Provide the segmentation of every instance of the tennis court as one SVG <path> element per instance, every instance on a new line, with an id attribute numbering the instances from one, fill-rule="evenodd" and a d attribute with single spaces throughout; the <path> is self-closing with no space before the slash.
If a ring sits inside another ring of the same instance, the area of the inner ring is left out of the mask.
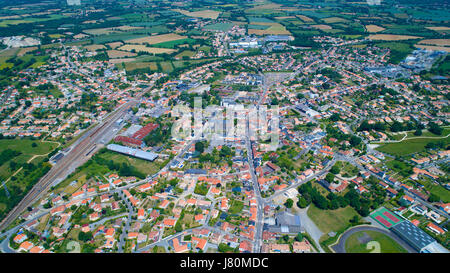
<path id="1" fill-rule="evenodd" d="M 384 227 L 388 229 L 404 220 L 384 207 L 381 208 L 373 212 L 370 216 L 372 218 L 382 225 Z"/>

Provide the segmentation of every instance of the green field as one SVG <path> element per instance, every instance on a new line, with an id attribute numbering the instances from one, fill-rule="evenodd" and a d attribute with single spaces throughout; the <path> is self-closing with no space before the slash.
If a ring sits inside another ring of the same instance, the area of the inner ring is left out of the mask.
<path id="1" fill-rule="evenodd" d="M 347 227 L 349 224 L 349 220 L 358 215 L 358 214 L 354 209 L 349 206 L 344 208 L 340 208 L 335 210 L 322 210 L 311 204 L 307 212 L 307 214 L 320 230 L 326 234 L 332 231 L 336 232 Z"/>
<path id="2" fill-rule="evenodd" d="M 0 152 L 9 149 L 21 152 L 22 154 L 7 161 L 2 163 L 0 167 L 0 179 L 4 180 L 13 174 L 17 170 L 11 170 L 10 166 L 10 162 L 13 161 L 20 165 L 21 164 L 25 163 L 35 155 L 43 155 L 48 153 L 54 150 L 58 146 L 56 143 L 42 142 L 36 140 L 24 139 L 0 139 Z M 42 161 L 42 157 L 38 157 L 32 162 L 35 163 Z M 36 147 L 32 147 L 32 143 L 36 143 L 38 145 Z"/>
<path id="3" fill-rule="evenodd" d="M 449 137 L 439 139 L 421 138 L 405 140 L 401 142 L 397 143 L 393 143 L 385 144 L 376 148 L 376 150 L 396 156 L 405 156 L 424 151 L 425 147 L 428 143 L 437 143 L 440 141 L 444 142 L 445 146 L 450 143 Z"/>
<path id="4" fill-rule="evenodd" d="M 365 235 L 370 237 L 372 241 L 378 242 L 380 246 L 380 253 L 407 253 L 407 251 L 394 240 L 388 236 L 382 233 L 375 231 L 367 230 L 369 231 L 362 231 L 356 232 L 347 239 L 345 243 L 345 249 L 347 253 L 369 253 L 373 250 L 368 248 L 367 243 L 362 243 L 357 239 Z"/>
<path id="5" fill-rule="evenodd" d="M 243 202 L 235 200 L 233 200 L 228 212 L 231 214 L 235 214 L 241 212 L 243 208 L 244 205 Z"/>
<path id="6" fill-rule="evenodd" d="M 133 166 L 139 171 L 147 175 L 148 174 L 152 174 L 156 173 L 159 169 L 159 167 L 157 163 L 128 156 L 117 153 L 111 151 L 107 151 L 99 155 L 100 157 L 105 159 L 108 160 L 112 160 L 117 163 L 127 163 Z"/>
<path id="7" fill-rule="evenodd" d="M 226 31 L 230 30 L 233 26 L 235 24 L 229 23 L 218 23 L 214 24 L 207 25 L 203 28 L 206 30 L 213 30 L 213 31 L 217 30 L 222 31 Z"/>

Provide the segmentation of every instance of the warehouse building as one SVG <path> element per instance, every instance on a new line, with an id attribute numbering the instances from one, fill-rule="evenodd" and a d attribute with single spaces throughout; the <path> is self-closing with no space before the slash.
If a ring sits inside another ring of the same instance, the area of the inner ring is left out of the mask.
<path id="1" fill-rule="evenodd" d="M 150 161 L 154 161 L 158 156 L 157 154 L 150 152 L 148 152 L 124 146 L 115 144 L 109 144 L 106 149 L 116 152 L 131 156 L 142 159 Z"/>
<path id="2" fill-rule="evenodd" d="M 437 244 L 436 240 L 419 228 L 417 227 L 409 221 L 405 220 L 397 224 L 390 229 L 393 232 L 408 243 L 412 247 L 419 252 L 426 253 L 431 253 L 429 252 L 438 253 L 448 253 L 448 251 L 438 243 Z"/>

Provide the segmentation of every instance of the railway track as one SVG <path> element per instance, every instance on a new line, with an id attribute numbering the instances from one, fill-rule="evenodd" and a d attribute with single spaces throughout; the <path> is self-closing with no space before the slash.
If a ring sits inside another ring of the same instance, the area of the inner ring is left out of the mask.
<path id="1" fill-rule="evenodd" d="M 88 151 L 96 141 L 98 137 L 102 135 L 107 130 L 129 109 L 135 105 L 138 101 L 131 101 L 124 104 L 114 112 L 106 118 L 104 122 L 93 128 L 83 140 L 65 156 L 61 159 L 60 163 L 52 167 L 40 180 L 8 214 L 2 221 L 0 224 L 0 230 L 7 228 L 22 212 L 48 190 L 49 186 L 53 184 L 59 177 L 61 180 L 70 173 L 70 168 L 74 162 L 78 160 L 78 163 L 84 163 L 80 158 L 84 156 L 83 159 L 87 159 L 86 157 L 93 154 L 93 149 Z M 144 92 L 143 92 L 137 97 L 140 98 Z"/>

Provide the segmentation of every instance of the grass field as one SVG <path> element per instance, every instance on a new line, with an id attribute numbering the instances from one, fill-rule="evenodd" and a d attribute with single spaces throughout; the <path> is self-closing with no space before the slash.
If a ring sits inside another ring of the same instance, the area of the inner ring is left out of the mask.
<path id="1" fill-rule="evenodd" d="M 394 240 L 388 236 L 382 233 L 375 231 L 369 230 L 367 231 L 360 231 L 353 234 L 346 240 L 345 245 L 345 249 L 347 253 L 369 253 L 373 250 L 368 248 L 367 243 L 362 243 L 357 239 L 363 236 L 369 236 L 371 239 L 371 241 L 377 241 L 380 245 L 380 253 L 407 253 L 407 251 Z"/>
<path id="2" fill-rule="evenodd" d="M 436 143 L 440 141 L 443 141 L 445 145 L 449 145 L 450 141 L 449 137 L 439 139 L 421 138 L 405 140 L 401 142 L 385 144 L 376 148 L 379 151 L 397 156 L 405 156 L 424 151 L 425 147 L 428 143 Z"/>
<path id="3" fill-rule="evenodd" d="M 320 230 L 326 234 L 332 231 L 336 232 L 341 229 L 347 227 L 349 223 L 349 220 L 358 215 L 358 214 L 354 209 L 349 206 L 344 208 L 340 208 L 335 210 L 322 210 L 318 208 L 312 204 L 308 209 L 307 214 Z"/>
<path id="4" fill-rule="evenodd" d="M 128 163 L 133 166 L 139 171 L 145 174 L 152 174 L 156 173 L 159 169 L 158 163 L 144 160 L 116 153 L 110 151 L 107 151 L 99 156 L 107 160 L 113 160 L 114 162 L 121 163 Z"/>
<path id="5" fill-rule="evenodd" d="M 41 142 L 37 140 L 23 139 L 2 139 L 0 142 L 0 152 L 9 149 L 21 152 L 22 154 L 14 158 L 12 158 L 7 161 L 2 163 L 0 167 L 0 179 L 4 180 L 9 178 L 16 170 L 11 170 L 9 165 L 11 161 L 21 164 L 25 163 L 29 160 L 36 155 L 44 155 L 54 150 L 58 145 L 58 144 L 50 142 Z M 43 159 L 43 157 L 37 157 L 31 162 L 34 163 L 41 162 Z M 36 143 L 38 145 L 36 147 L 32 147 L 32 143 Z"/>

